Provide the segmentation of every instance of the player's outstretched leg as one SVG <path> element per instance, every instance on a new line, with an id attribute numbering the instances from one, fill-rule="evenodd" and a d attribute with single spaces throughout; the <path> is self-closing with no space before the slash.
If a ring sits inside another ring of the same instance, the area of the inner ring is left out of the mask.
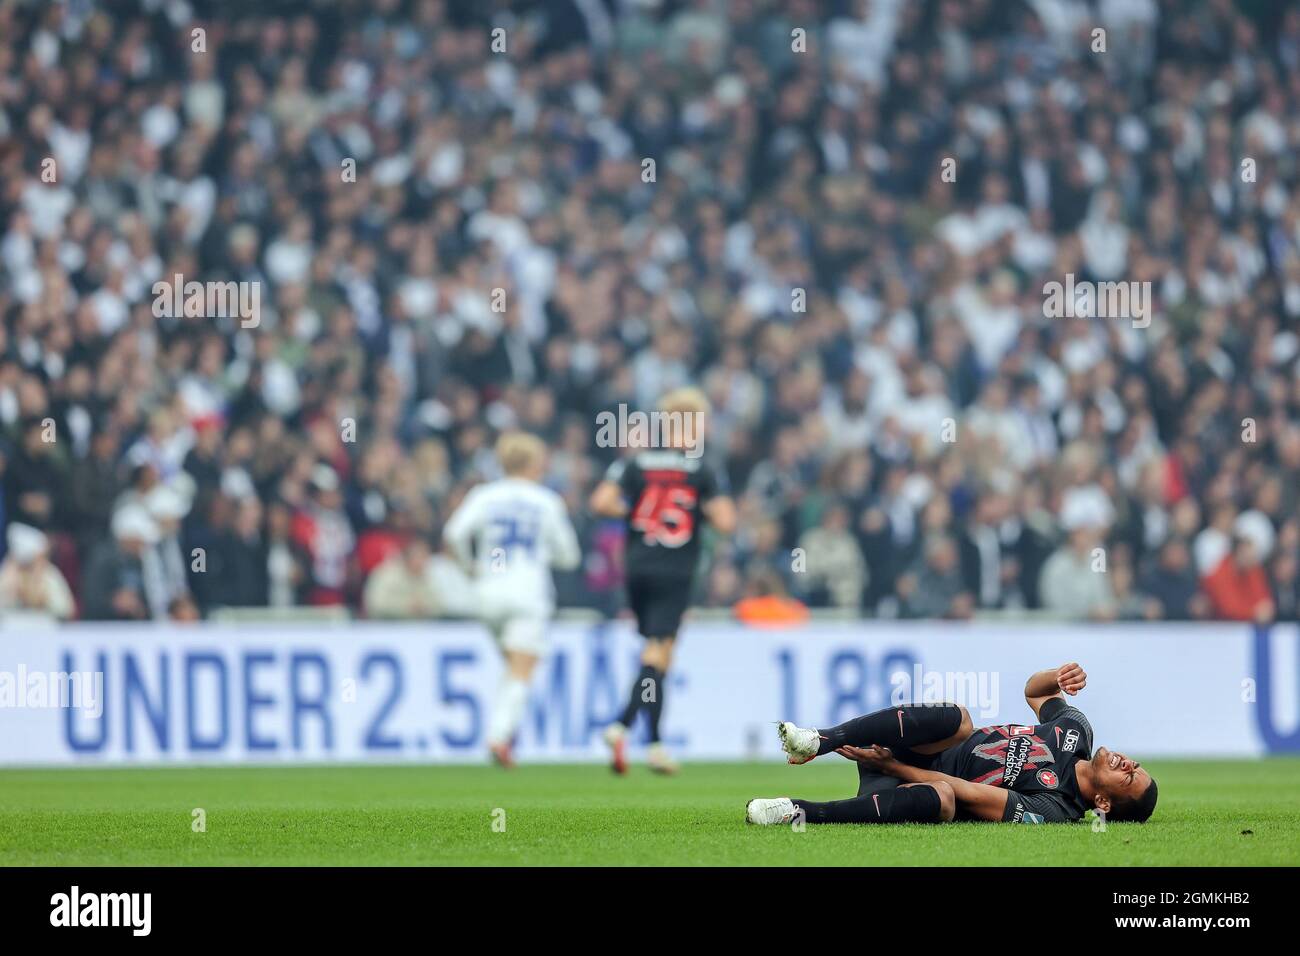
<path id="1" fill-rule="evenodd" d="M 947 783 L 905 785 L 871 794 L 837 801 L 819 802 L 786 798 L 757 798 L 748 802 L 746 809 L 746 822 L 761 825 L 791 824 L 801 819 L 807 823 L 939 823 L 953 820 L 956 812 L 955 793 Z"/>
<path id="2" fill-rule="evenodd" d="M 965 708 L 955 704 L 910 704 L 880 710 L 826 729 L 802 728 L 788 721 L 779 725 L 778 733 L 790 764 L 801 764 L 844 746 L 868 746 L 876 744 L 898 750 L 907 749 L 919 752 L 933 752 L 958 742 L 971 732 L 970 720 Z"/>

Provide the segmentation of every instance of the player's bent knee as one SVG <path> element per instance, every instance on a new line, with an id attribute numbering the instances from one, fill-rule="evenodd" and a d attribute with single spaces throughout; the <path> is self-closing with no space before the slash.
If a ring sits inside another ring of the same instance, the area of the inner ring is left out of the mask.
<path id="1" fill-rule="evenodd" d="M 931 735 L 932 742 L 916 745 L 911 748 L 915 753 L 922 755 L 933 755 L 965 741 L 974 731 L 973 721 L 968 711 L 964 706 L 953 703 L 946 703 L 939 707 L 928 709 L 922 730 Z M 954 716 L 958 718 L 956 725 L 951 722 Z"/>
<path id="2" fill-rule="evenodd" d="M 961 715 L 957 736 L 960 736 L 963 740 L 970 736 L 974 731 L 973 721 L 966 707 L 958 705 Z"/>
<path id="3" fill-rule="evenodd" d="M 940 803 L 940 821 L 945 822 L 950 822 L 956 818 L 956 797 L 955 792 L 951 785 L 941 780 L 930 785 L 938 795 Z"/>

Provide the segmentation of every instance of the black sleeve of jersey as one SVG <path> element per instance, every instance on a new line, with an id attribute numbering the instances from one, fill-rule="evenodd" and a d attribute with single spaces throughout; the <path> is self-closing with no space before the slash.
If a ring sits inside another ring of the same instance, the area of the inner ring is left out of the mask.
<path id="1" fill-rule="evenodd" d="M 1069 749 L 1076 751 L 1082 756 L 1091 755 L 1093 748 L 1093 732 L 1089 721 L 1082 711 L 1060 698 L 1051 698 L 1040 707 L 1039 724 L 1052 724 L 1078 730 L 1081 743 Z"/>
<path id="2" fill-rule="evenodd" d="M 1057 721 L 1069 721 L 1077 725 L 1081 732 L 1082 738 L 1082 746 L 1078 749 L 1081 756 L 1087 756 L 1091 754 L 1094 748 L 1093 730 L 1088 719 L 1080 709 L 1068 705 L 1059 717 Z"/>
<path id="3" fill-rule="evenodd" d="M 1080 818 L 1078 814 L 1072 811 L 1066 799 L 1058 793 L 1039 793 L 1025 794 L 1010 790 L 1002 821 L 1014 823 L 1039 823 L 1072 822 Z"/>
<path id="4" fill-rule="evenodd" d="M 605 475 L 605 480 L 615 482 L 620 488 L 625 498 L 634 503 L 638 489 L 637 484 L 639 476 L 639 471 L 634 461 L 623 459 L 611 464 Z"/>
<path id="5" fill-rule="evenodd" d="M 1068 706 L 1064 698 L 1059 696 L 1050 698 L 1041 705 L 1038 718 L 1040 723 L 1044 724 L 1049 723 L 1055 719 Z"/>
<path id="6" fill-rule="evenodd" d="M 702 465 L 695 474 L 691 483 L 697 494 L 699 503 L 702 504 L 719 495 L 725 495 L 729 493 L 725 478 L 719 470 L 707 465 Z"/>

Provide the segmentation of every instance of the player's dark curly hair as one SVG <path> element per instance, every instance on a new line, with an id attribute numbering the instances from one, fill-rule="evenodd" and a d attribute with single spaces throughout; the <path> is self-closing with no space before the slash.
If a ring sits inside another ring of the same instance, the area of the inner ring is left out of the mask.
<path id="1" fill-rule="evenodd" d="M 1141 795 L 1136 797 L 1112 800 L 1111 811 L 1107 816 L 1109 820 L 1119 822 L 1144 822 L 1150 818 L 1156 806 L 1158 795 L 1156 780 L 1152 778 L 1149 785 Z"/>

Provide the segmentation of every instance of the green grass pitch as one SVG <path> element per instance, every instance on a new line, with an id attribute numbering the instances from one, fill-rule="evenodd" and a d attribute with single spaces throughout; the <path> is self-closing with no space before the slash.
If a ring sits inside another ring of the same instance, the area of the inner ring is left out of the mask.
<path id="1" fill-rule="evenodd" d="M 1153 761 L 1151 768 L 1161 784 L 1161 806 L 1146 826 L 1114 824 L 1098 833 L 1087 823 L 1047 826 L 973 824 L 878 826 L 749 827 L 743 823 L 743 806 L 750 796 L 794 795 L 828 800 L 852 794 L 857 773 L 846 761 L 823 759 L 801 768 L 775 764 L 687 764 L 677 778 L 658 778 L 636 764 L 626 778 L 615 778 L 604 766 L 524 766 L 510 773 L 493 768 L 445 766 L 0 770 L 0 864 L 11 865 L 908 865 L 1294 865 L 1300 862 L 1300 758 L 1251 761 Z M 194 832 L 194 809 L 205 811 L 206 832 Z"/>

